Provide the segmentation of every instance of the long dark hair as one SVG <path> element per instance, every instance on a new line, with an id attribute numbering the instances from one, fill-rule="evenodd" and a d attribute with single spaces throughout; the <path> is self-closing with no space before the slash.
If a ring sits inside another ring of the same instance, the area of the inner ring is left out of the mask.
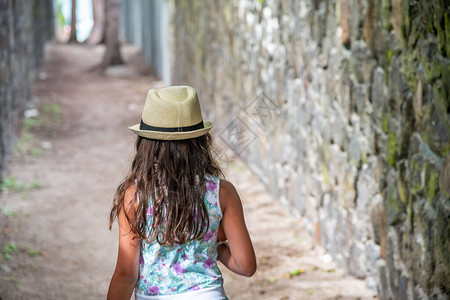
<path id="1" fill-rule="evenodd" d="M 212 135 L 208 134 L 193 139 L 166 141 L 142 138 L 138 136 L 136 143 L 136 153 L 129 172 L 125 179 L 119 184 L 113 199 L 113 207 L 110 214 L 109 229 L 122 210 L 125 215 L 132 232 L 140 239 L 150 243 L 156 240 L 160 245 L 170 245 L 186 243 L 191 240 L 203 238 L 209 227 L 209 218 L 207 209 L 204 202 L 205 188 L 205 174 L 223 177 L 223 173 L 213 154 L 214 145 Z M 127 189 L 136 183 L 136 191 L 128 208 L 124 206 L 124 196 Z M 152 226 L 148 231 L 147 224 L 148 217 L 152 217 Z M 148 214 L 150 197 L 153 213 Z"/>

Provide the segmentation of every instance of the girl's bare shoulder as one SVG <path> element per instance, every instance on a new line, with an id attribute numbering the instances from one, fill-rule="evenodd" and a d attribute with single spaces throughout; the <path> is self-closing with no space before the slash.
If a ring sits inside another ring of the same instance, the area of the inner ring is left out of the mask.
<path id="1" fill-rule="evenodd" d="M 135 184 L 131 184 L 125 191 L 123 201 L 125 207 L 129 208 L 133 207 L 132 208 L 136 209 L 138 204 L 138 202 L 135 198 L 137 189 Z"/>
<path id="2" fill-rule="evenodd" d="M 137 185 L 133 184 L 129 186 L 128 187 L 125 191 L 124 198 L 124 199 L 130 201 L 132 199 L 136 192 L 136 186 Z"/>
<path id="3" fill-rule="evenodd" d="M 238 194 L 234 185 L 229 181 L 224 179 L 220 179 L 219 196 L 220 201 L 223 211 L 227 205 L 231 205 L 236 204 L 236 202 L 240 203 L 241 202 Z"/>
<path id="4" fill-rule="evenodd" d="M 225 179 L 220 179 L 220 185 L 219 192 L 222 196 L 222 193 L 224 196 L 234 194 L 232 193 L 237 193 L 235 188 L 233 184 L 229 181 Z"/>

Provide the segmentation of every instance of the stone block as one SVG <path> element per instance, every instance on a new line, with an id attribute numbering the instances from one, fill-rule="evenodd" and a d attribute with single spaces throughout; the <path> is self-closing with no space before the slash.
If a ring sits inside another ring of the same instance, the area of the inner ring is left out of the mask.
<path id="1" fill-rule="evenodd" d="M 367 77 L 365 77 L 365 71 L 371 73 L 375 64 L 369 58 L 369 53 L 366 44 L 362 41 L 356 41 L 352 43 L 351 51 L 352 55 L 352 59 L 350 61 L 350 69 L 352 73 L 355 77 L 358 82 L 364 82 Z"/>
<path id="2" fill-rule="evenodd" d="M 442 73 L 442 67 L 446 64 L 446 60 L 439 53 L 437 42 L 433 39 L 428 38 L 428 39 L 423 38 L 418 41 L 418 53 L 419 59 L 421 64 L 424 68 L 428 81 L 432 81 L 439 78 Z"/>
<path id="3" fill-rule="evenodd" d="M 385 80 L 385 73 L 384 68 L 378 67 L 374 69 L 372 77 L 371 93 L 370 96 L 371 101 L 373 110 L 372 111 L 372 120 L 381 130 L 382 124 L 382 118 L 385 112 L 385 106 L 387 102 L 388 95 L 388 91 Z"/>
<path id="4" fill-rule="evenodd" d="M 367 110 L 367 106 L 369 105 L 369 85 L 367 84 L 362 84 L 354 83 L 356 84 L 352 85 L 351 95 L 352 111 L 353 111 L 361 115 L 362 114 Z M 366 74 L 370 74 L 368 75 L 369 77 L 372 72 L 372 70 L 366 70 L 368 71 L 363 73 Z"/>
<path id="5" fill-rule="evenodd" d="M 377 261 L 380 257 L 380 246 L 371 240 L 369 240 L 365 243 L 364 247 L 364 251 L 366 264 L 365 266 L 368 271 L 369 274 L 374 274 L 375 272 L 375 266 Z"/>
<path id="6" fill-rule="evenodd" d="M 391 59 L 390 65 L 387 76 L 389 85 L 388 89 L 390 98 L 392 101 L 388 107 L 390 112 L 394 114 L 398 114 L 401 109 L 401 104 L 403 103 L 405 95 L 410 90 L 405 75 L 401 72 L 402 66 L 402 61 L 401 57 L 397 55 L 393 55 Z"/>
<path id="7" fill-rule="evenodd" d="M 385 232 L 386 222 L 384 215 L 383 202 L 383 198 L 380 194 L 376 194 L 370 204 L 370 215 L 373 233 L 374 233 L 374 242 L 379 245 L 385 247 L 383 240 Z M 380 249 L 380 254 L 386 250 L 384 249 Z"/>
<path id="8" fill-rule="evenodd" d="M 403 273 L 400 277 L 395 293 L 395 299 L 404 300 L 406 300 L 411 299 L 412 295 L 410 291 L 411 282 L 409 277 L 405 274 Z"/>
<path id="9" fill-rule="evenodd" d="M 339 147 L 346 148 L 348 141 L 347 132 L 347 126 L 348 122 L 343 110 L 339 103 L 337 101 L 333 101 L 333 104 L 329 111 L 328 122 L 328 127 L 332 129 L 330 133 L 330 139 L 332 139 L 332 143 L 336 143 Z"/>
<path id="10" fill-rule="evenodd" d="M 450 123 L 446 107 L 444 105 L 441 101 L 436 100 L 424 109 L 424 116 L 422 120 L 422 133 L 424 141 L 428 144 L 433 151 L 443 156 L 450 151 Z M 438 93 L 439 94 L 436 90 L 435 95 L 435 100 Z"/>
<path id="11" fill-rule="evenodd" d="M 375 179 L 376 177 L 375 173 L 377 168 L 377 160 L 375 157 L 371 157 L 369 163 L 363 164 L 357 178 L 356 185 L 357 196 L 356 201 L 357 211 L 361 214 L 365 214 L 369 211 L 372 204 L 375 196 L 379 191 L 379 186 Z"/>
<path id="12" fill-rule="evenodd" d="M 425 196 L 430 203 L 434 202 L 438 185 L 439 174 L 443 166 L 443 160 L 432 151 L 431 150 L 418 133 L 414 133 L 411 138 L 410 142 L 410 146 L 407 167 L 407 178 L 411 189 L 411 193 L 423 192 Z"/>
<path id="13" fill-rule="evenodd" d="M 396 173 L 393 169 L 389 169 L 387 176 L 387 185 L 384 196 L 385 208 L 387 215 L 387 221 L 389 225 L 395 225 L 402 222 L 406 220 L 407 216 L 406 211 L 406 203 L 401 200 L 398 188 L 398 181 Z"/>
<path id="14" fill-rule="evenodd" d="M 366 264 L 364 252 L 364 247 L 361 243 L 355 242 L 350 247 L 349 259 L 347 263 L 349 273 L 353 275 L 358 278 L 363 279 L 366 277 Z"/>
<path id="15" fill-rule="evenodd" d="M 412 251 L 411 259 L 416 262 L 412 265 L 412 270 L 411 270 L 419 285 L 426 290 L 430 290 L 432 286 L 430 279 L 432 278 L 434 271 L 434 253 L 430 253 L 430 250 L 433 244 L 433 229 L 437 215 L 435 210 L 431 206 L 424 198 L 417 198 L 414 204 L 414 220 L 413 224 L 414 232 L 414 238 L 411 245 Z"/>
<path id="16" fill-rule="evenodd" d="M 379 259 L 376 264 L 377 273 L 378 279 L 379 277 L 378 286 L 378 292 L 381 300 L 382 299 L 394 299 L 393 294 L 391 288 L 391 280 L 388 267 L 385 260 L 383 259 Z"/>

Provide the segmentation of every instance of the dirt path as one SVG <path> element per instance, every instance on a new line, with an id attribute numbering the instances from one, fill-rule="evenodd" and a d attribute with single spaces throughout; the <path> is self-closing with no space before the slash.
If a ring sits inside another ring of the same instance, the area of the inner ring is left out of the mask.
<path id="1" fill-rule="evenodd" d="M 2 251 L 0 261 L 0 299 L 104 299 L 114 267 L 117 250 L 117 226 L 110 232 L 108 228 L 108 215 L 115 188 L 125 173 L 133 150 L 134 137 L 126 127 L 140 119 L 140 111 L 149 88 L 164 86 L 157 78 L 151 75 L 122 78 L 110 77 L 89 70 L 100 61 L 101 48 L 49 44 L 46 53 L 46 62 L 36 83 L 34 97 L 40 112 L 36 122 L 27 120 L 27 128 L 18 145 L 17 153 L 11 164 L 4 190 L 0 197 L 0 247 Z M 257 180 L 237 159 L 228 166 L 228 178 L 235 183 L 244 203 L 248 226 L 254 242 L 259 264 L 258 272 L 251 278 L 243 278 L 224 270 L 225 288 L 231 299 L 372 299 L 372 293 L 364 287 L 364 282 L 346 276 L 332 264 L 321 261 L 321 250 L 312 250 L 312 241 L 300 228 L 300 224 L 277 202 L 272 199 Z M 127 59 L 140 66 L 132 47 L 125 50 Z"/>

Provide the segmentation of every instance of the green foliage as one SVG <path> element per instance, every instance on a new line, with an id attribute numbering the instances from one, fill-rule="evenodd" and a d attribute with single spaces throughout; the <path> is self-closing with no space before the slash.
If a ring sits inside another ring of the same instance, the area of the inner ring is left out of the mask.
<path id="1" fill-rule="evenodd" d="M 39 125 L 39 120 L 30 118 L 25 118 L 24 121 L 24 127 L 25 129 L 29 129 L 33 127 L 35 127 Z"/>
<path id="2" fill-rule="evenodd" d="M 39 157 L 42 153 L 42 149 L 38 147 L 31 147 L 29 151 L 29 154 L 33 157 Z"/>
<path id="3" fill-rule="evenodd" d="M 411 192 L 408 199 L 407 208 L 407 214 L 409 222 L 410 225 L 413 226 L 414 220 L 414 205 L 413 207 L 414 201 L 414 197 Z"/>
<path id="4" fill-rule="evenodd" d="M 3 247 L 3 255 L 5 259 L 5 260 L 9 260 L 12 253 L 15 253 L 17 251 L 16 246 L 14 242 L 15 241 L 11 241 L 11 242 Z"/>
<path id="5" fill-rule="evenodd" d="M 31 257 L 34 257 L 40 254 L 39 252 L 34 250 L 28 249 L 26 249 L 27 254 Z"/>
<path id="6" fill-rule="evenodd" d="M 41 189 L 43 185 L 42 184 L 41 182 L 37 181 L 36 181 L 32 183 L 30 187 L 30 189 Z"/>
<path id="7" fill-rule="evenodd" d="M 444 13 L 445 35 L 442 38 L 441 40 L 442 46 L 445 46 L 445 51 L 447 59 L 448 58 L 450 58 L 450 15 L 450 11 L 449 13 L 448 11 Z"/>
<path id="8" fill-rule="evenodd" d="M 44 130 L 49 130 L 53 125 L 61 123 L 63 120 L 62 115 L 61 108 L 59 104 L 48 101 L 41 102 L 38 107 L 40 114 L 37 118 L 24 118 L 24 128 L 27 132 L 35 130 L 37 131 Z"/>
<path id="9" fill-rule="evenodd" d="M 424 174 L 428 175 L 428 182 L 426 186 L 425 187 L 425 196 L 427 200 L 430 204 L 434 204 L 432 202 L 436 195 L 436 191 L 437 185 L 436 186 L 437 180 L 437 174 L 435 170 L 433 169 L 432 169 L 427 172 Z M 429 168 L 427 164 L 426 166 L 426 170 L 430 169 Z"/>
<path id="10" fill-rule="evenodd" d="M 402 52 L 401 59 L 402 64 L 401 68 L 401 72 L 405 75 L 406 80 L 409 87 L 412 92 L 415 93 L 417 88 L 417 77 L 416 72 L 417 74 L 416 68 L 417 70 L 418 61 L 416 57 L 417 52 L 409 52 L 405 50 L 405 51 Z"/>
<path id="11" fill-rule="evenodd" d="M 438 47 L 435 43 L 431 42 L 425 40 L 422 44 L 421 48 L 419 48 L 418 55 L 420 62 L 423 67 L 428 81 L 432 82 L 437 79 L 441 76 L 444 62 L 441 58 L 438 53 L 439 51 Z"/>
<path id="12" fill-rule="evenodd" d="M 2 211 L 4 216 L 10 216 L 15 217 L 17 216 L 17 212 L 16 211 L 8 210 L 4 210 Z"/>
<path id="13" fill-rule="evenodd" d="M 55 132 L 54 128 L 56 128 L 59 124 L 63 122 L 63 119 L 60 105 L 47 100 L 46 100 L 38 105 L 39 116 L 35 118 L 25 118 L 23 122 L 23 131 L 18 141 L 15 146 L 16 154 L 25 156 L 28 155 L 34 158 L 41 156 L 44 150 L 39 138 L 43 136 L 52 136 Z"/>
<path id="14" fill-rule="evenodd" d="M 289 273 L 289 277 L 292 277 L 300 275 L 306 272 L 305 271 L 304 269 L 297 269 L 295 270 L 294 270 Z"/>
<path id="15" fill-rule="evenodd" d="M 36 181 L 29 185 L 26 184 L 22 182 L 14 177 L 5 177 L 1 185 L 1 190 L 3 191 L 7 191 L 21 193 L 27 191 L 25 190 L 41 189 L 43 185 L 40 181 Z"/>
<path id="16" fill-rule="evenodd" d="M 395 133 L 391 131 L 390 133 L 389 131 L 389 145 L 387 161 L 390 165 L 394 166 L 395 165 L 396 151 L 396 147 L 397 139 Z"/>
<path id="17" fill-rule="evenodd" d="M 322 163 L 322 173 L 324 181 L 325 184 L 329 184 L 330 182 L 330 176 L 327 164 L 326 163 Z"/>
<path id="18" fill-rule="evenodd" d="M 392 58 L 395 53 L 395 51 L 391 49 L 389 49 L 385 51 L 384 63 L 385 75 L 385 80 L 387 87 L 389 84 L 389 73 L 390 75 L 389 69 L 390 63 L 391 65 Z"/>
<path id="19" fill-rule="evenodd" d="M 66 21 L 63 12 L 63 6 L 61 0 L 57 0 L 57 4 L 56 6 L 57 8 L 56 17 L 58 21 L 60 26 L 62 26 L 66 25 Z"/>
<path id="20" fill-rule="evenodd" d="M 433 25 L 434 21 L 433 18 L 433 14 L 428 14 L 428 18 L 430 18 L 426 23 L 426 27 L 427 31 L 433 35 L 435 35 L 436 34 L 435 29 Z"/>
<path id="21" fill-rule="evenodd" d="M 392 29 L 392 25 L 390 20 L 391 16 L 391 9 L 392 11 L 391 1 L 389 0 L 382 0 L 381 3 L 382 3 L 381 6 L 382 12 L 381 10 L 382 23 L 383 27 L 388 31 L 389 31 Z"/>
<path id="22" fill-rule="evenodd" d="M 397 181 L 397 187 L 400 201 L 405 204 L 407 203 L 407 196 L 408 192 L 406 184 L 402 178 L 400 176 Z"/>
<path id="23" fill-rule="evenodd" d="M 33 142 L 34 137 L 31 133 L 26 131 L 26 128 L 24 131 L 19 138 L 19 139 L 15 146 L 15 151 L 16 149 L 17 153 L 21 153 L 28 152 L 28 150 L 29 144 Z"/>
<path id="24" fill-rule="evenodd" d="M 411 26 L 410 14 L 409 7 L 409 2 L 408 0 L 404 0 L 403 3 L 403 15 L 404 19 L 402 25 L 402 31 L 403 43 L 404 47 L 406 47 L 408 43 L 407 42 L 409 33 Z"/>
<path id="25" fill-rule="evenodd" d="M 385 114 L 383 114 L 382 119 L 382 131 L 385 133 L 389 132 L 388 131 L 388 116 Z"/>
<path id="26" fill-rule="evenodd" d="M 16 192 L 21 192 L 25 190 L 26 189 L 26 185 L 20 181 L 13 177 L 7 177 L 5 178 L 4 178 L 2 183 L 1 186 L 1 190 L 6 191 L 4 190 Z"/>
<path id="27" fill-rule="evenodd" d="M 444 107 L 449 107 L 450 105 L 450 80 L 447 79 L 450 78 L 450 63 L 447 63 L 443 66 L 442 71 L 442 78 L 448 80 L 442 80 L 441 94 Z"/>
<path id="28" fill-rule="evenodd" d="M 32 141 L 34 137 L 33 134 L 32 134 L 28 132 L 24 132 L 24 134 L 22 136 L 24 141 L 27 142 Z"/>
<path id="29" fill-rule="evenodd" d="M 368 157 L 366 152 L 364 151 L 362 151 L 361 156 L 361 162 L 362 164 L 366 164 L 368 161 Z"/>
<path id="30" fill-rule="evenodd" d="M 52 121 L 57 123 L 61 123 L 63 121 L 61 113 L 61 108 L 59 104 L 47 101 L 43 102 L 40 106 L 40 110 L 42 114 L 44 119 L 48 119 L 48 121 Z"/>

